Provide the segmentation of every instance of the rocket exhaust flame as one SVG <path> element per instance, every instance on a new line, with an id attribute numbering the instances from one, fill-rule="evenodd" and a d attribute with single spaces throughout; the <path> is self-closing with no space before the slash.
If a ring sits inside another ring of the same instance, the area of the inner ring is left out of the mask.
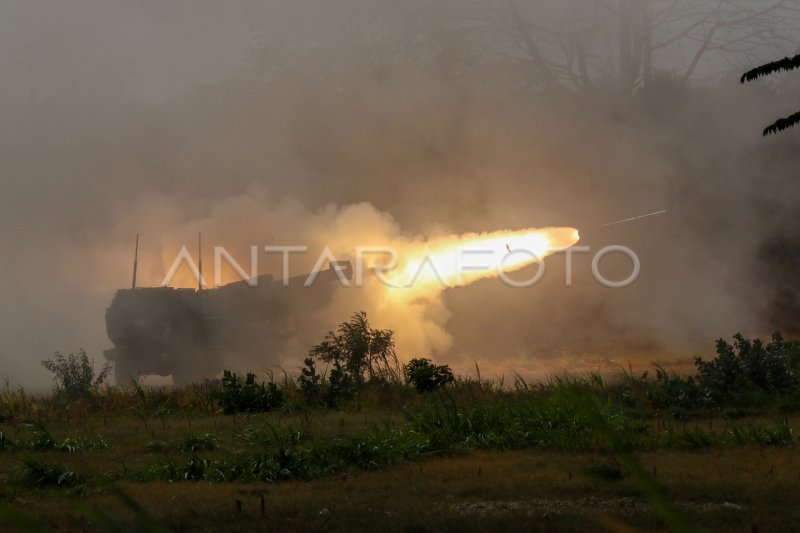
<path id="1" fill-rule="evenodd" d="M 567 249 L 579 241 L 579 232 L 573 228 L 544 228 L 513 231 L 498 231 L 478 234 L 472 233 L 435 239 L 413 248 L 406 249 L 395 268 L 385 270 L 383 275 L 380 268 L 374 270 L 386 287 L 392 299 L 410 300 L 434 296 L 447 288 L 467 285 L 482 279 L 500 277 L 539 262 L 553 253 Z"/>

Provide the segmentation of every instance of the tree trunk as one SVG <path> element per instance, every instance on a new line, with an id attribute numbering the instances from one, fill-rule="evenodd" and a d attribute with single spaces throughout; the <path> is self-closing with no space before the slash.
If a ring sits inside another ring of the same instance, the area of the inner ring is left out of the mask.
<path id="1" fill-rule="evenodd" d="M 651 85 L 653 78 L 653 57 L 651 23 L 650 17 L 647 6 L 647 0 L 640 0 L 640 9 L 639 18 L 642 35 L 642 56 L 641 60 L 642 66 L 643 88 L 647 88 Z"/>

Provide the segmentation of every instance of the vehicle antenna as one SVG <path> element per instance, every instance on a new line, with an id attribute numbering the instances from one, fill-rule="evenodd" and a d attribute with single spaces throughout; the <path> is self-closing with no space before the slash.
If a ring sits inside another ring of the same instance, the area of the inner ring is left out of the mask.
<path id="1" fill-rule="evenodd" d="M 202 290 L 202 242 L 202 238 L 201 233 L 198 233 L 198 257 L 199 255 L 198 262 L 198 290 Z"/>
<path id="2" fill-rule="evenodd" d="M 138 256 L 139 238 L 139 234 L 137 233 L 136 237 L 135 252 L 133 268 L 132 285 L 132 289 L 136 289 L 136 284 L 138 264 Z"/>

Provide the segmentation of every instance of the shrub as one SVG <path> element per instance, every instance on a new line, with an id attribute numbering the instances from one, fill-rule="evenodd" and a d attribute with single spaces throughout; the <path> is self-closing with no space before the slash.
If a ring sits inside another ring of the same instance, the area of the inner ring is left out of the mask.
<path id="1" fill-rule="evenodd" d="M 429 359 L 421 358 L 415 358 L 405 365 L 404 370 L 404 374 L 408 383 L 412 385 L 418 392 L 428 392 L 436 390 L 454 381 L 454 376 L 452 371 L 448 365 L 435 365 Z"/>
<path id="2" fill-rule="evenodd" d="M 225 413 L 229 414 L 239 412 L 263 412 L 270 411 L 283 406 L 286 399 L 284 394 L 273 380 L 259 384 L 255 381 L 255 374 L 248 372 L 244 381 L 235 373 L 225 369 L 222 380 L 222 390 L 219 396 L 219 402 Z"/>
<path id="3" fill-rule="evenodd" d="M 796 378 L 792 368 L 790 351 L 779 333 L 774 333 L 771 343 L 764 345 L 760 338 L 752 341 L 745 339 L 740 333 L 734 336 L 735 341 L 732 346 L 722 339 L 717 341 L 716 351 L 717 355 L 713 360 L 707 362 L 697 357 L 695 361 L 698 371 L 698 381 L 708 400 L 717 405 L 734 405 L 751 404 L 767 395 L 788 393 L 796 384 Z"/>
<path id="4" fill-rule="evenodd" d="M 92 392 L 107 380 L 111 370 L 110 363 L 105 363 L 99 373 L 95 374 L 94 361 L 89 359 L 85 351 L 81 349 L 77 355 L 71 353 L 65 357 L 60 352 L 55 352 L 54 357 L 42 361 L 42 365 L 53 373 L 54 384 L 53 389 L 55 394 L 65 396 L 71 400 L 91 397 Z"/>
<path id="5" fill-rule="evenodd" d="M 631 373 L 625 373 L 618 389 L 622 403 L 630 408 L 643 405 L 661 409 L 669 409 L 674 418 L 698 408 L 716 408 L 735 409 L 761 407 L 766 403 L 791 407 L 800 400 L 796 370 L 800 365 L 800 352 L 796 343 L 784 342 L 780 334 L 776 333 L 767 345 L 758 339 L 751 341 L 738 334 L 734 336 L 735 341 L 732 345 L 723 340 L 716 342 L 716 356 L 708 362 L 696 357 L 697 375 L 685 378 L 661 367 L 656 367 L 655 379 L 650 379 L 647 371 L 637 378 Z"/>
<path id="6" fill-rule="evenodd" d="M 789 341 L 784 343 L 784 346 L 786 350 L 793 373 L 796 375 L 800 372 L 800 341 Z"/>
<path id="7" fill-rule="evenodd" d="M 660 409 L 667 407 L 677 407 L 683 410 L 690 410 L 698 407 L 701 403 L 701 391 L 694 376 L 683 379 L 677 375 L 674 371 L 670 371 L 661 367 L 656 367 L 656 377 L 651 387 L 648 392 L 648 397 L 653 407 Z"/>
<path id="8" fill-rule="evenodd" d="M 27 447 L 32 450 L 47 450 L 55 448 L 57 444 L 55 439 L 46 427 L 40 422 L 35 424 L 35 430 L 32 437 L 27 443 Z"/>
<path id="9" fill-rule="evenodd" d="M 300 391 L 304 398 L 310 403 L 315 404 L 319 404 L 321 400 L 322 390 L 322 376 L 317 373 L 315 362 L 312 357 L 307 357 L 304 361 L 304 366 L 301 370 L 301 374 L 299 377 Z"/>
<path id="10" fill-rule="evenodd" d="M 341 364 L 339 360 L 333 360 L 333 367 L 330 372 L 329 381 L 325 396 L 326 402 L 331 408 L 351 400 L 359 387 L 363 386 L 363 382 L 356 380 L 351 373 L 346 370 Z"/>

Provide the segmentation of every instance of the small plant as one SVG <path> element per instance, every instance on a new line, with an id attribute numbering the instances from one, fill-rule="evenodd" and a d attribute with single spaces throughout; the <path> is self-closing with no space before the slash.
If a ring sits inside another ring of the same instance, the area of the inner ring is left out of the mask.
<path id="1" fill-rule="evenodd" d="M 19 481 L 26 485 L 41 488 L 53 487 L 70 489 L 77 488 L 81 488 L 85 483 L 83 477 L 73 471 L 69 470 L 62 466 L 57 465 L 35 460 L 26 461 Z"/>
<path id="2" fill-rule="evenodd" d="M 208 433 L 200 434 L 195 434 L 187 433 L 184 437 L 180 447 L 180 451 L 188 451 L 192 452 L 205 451 L 212 451 L 216 449 L 218 441 L 218 438 Z"/>
<path id="3" fill-rule="evenodd" d="M 68 437 L 56 445 L 56 449 L 65 452 L 75 452 L 89 450 L 102 450 L 111 448 L 110 444 L 100 435 L 97 435 L 97 437 L 93 439 L 87 439 L 83 437 Z"/>
<path id="4" fill-rule="evenodd" d="M 88 439 L 82 436 L 74 437 L 67 437 L 62 440 L 57 440 L 42 422 L 35 422 L 34 429 L 32 437 L 23 443 L 26 448 L 33 451 L 39 451 L 56 450 L 66 452 L 74 452 L 92 449 L 108 449 L 111 447 L 100 434 L 94 439 Z"/>
<path id="5" fill-rule="evenodd" d="M 307 357 L 304 361 L 304 366 L 301 370 L 301 375 L 299 376 L 300 390 L 304 398 L 310 403 L 315 405 L 320 403 L 322 391 L 322 376 L 317 373 L 315 362 L 312 357 Z"/>
<path id="6" fill-rule="evenodd" d="M 429 359 L 421 358 L 415 358 L 405 365 L 404 370 L 404 374 L 408 383 L 412 385 L 418 392 L 429 392 L 434 391 L 454 381 L 454 376 L 452 371 L 448 365 L 435 365 Z"/>
<path id="7" fill-rule="evenodd" d="M 282 425 L 278 426 L 268 423 L 265 423 L 247 427 L 237 434 L 237 438 L 248 445 L 265 448 L 276 447 L 292 447 L 300 444 L 312 438 L 305 424 L 295 425 Z"/>
<path id="8" fill-rule="evenodd" d="M 148 452 L 158 453 L 166 451 L 169 447 L 167 443 L 162 440 L 152 440 L 145 443 L 144 450 Z"/>
<path id="9" fill-rule="evenodd" d="M 54 382 L 53 390 L 56 395 L 62 395 L 70 400 L 85 399 L 90 398 L 93 392 L 106 381 L 111 371 L 110 363 L 105 363 L 99 372 L 95 374 L 94 361 L 89 359 L 85 351 L 81 349 L 77 355 L 71 353 L 65 356 L 56 351 L 52 359 L 43 360 L 42 365 L 52 373 Z"/>
<path id="10" fill-rule="evenodd" d="M 679 435 L 678 444 L 686 448 L 697 448 L 695 449 L 713 447 L 715 443 L 714 435 L 710 434 L 699 428 L 690 429 L 685 430 Z"/>
<path id="11" fill-rule="evenodd" d="M 33 436 L 27 443 L 27 447 L 32 450 L 49 450 L 57 447 L 57 444 L 54 438 L 47 428 L 42 423 L 37 423 Z"/>
<path id="12" fill-rule="evenodd" d="M 787 420 L 783 420 L 782 422 L 757 425 L 752 424 L 744 425 L 734 422 L 729 423 L 726 432 L 726 437 L 730 442 L 740 445 L 773 446 L 784 446 L 792 444 L 794 441 L 791 428 Z"/>

